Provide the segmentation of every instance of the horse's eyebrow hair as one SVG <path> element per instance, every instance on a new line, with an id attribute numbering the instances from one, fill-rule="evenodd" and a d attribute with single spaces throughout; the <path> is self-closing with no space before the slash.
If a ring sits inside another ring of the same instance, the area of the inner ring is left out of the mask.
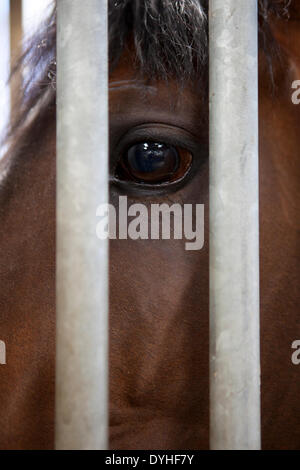
<path id="1" fill-rule="evenodd" d="M 144 81 L 139 80 L 135 80 L 133 79 L 131 80 L 111 81 L 109 84 L 109 90 L 112 91 L 121 89 L 136 88 L 142 89 L 146 89 L 150 91 L 154 92 L 158 91 L 156 87 L 152 85 L 146 85 Z"/>

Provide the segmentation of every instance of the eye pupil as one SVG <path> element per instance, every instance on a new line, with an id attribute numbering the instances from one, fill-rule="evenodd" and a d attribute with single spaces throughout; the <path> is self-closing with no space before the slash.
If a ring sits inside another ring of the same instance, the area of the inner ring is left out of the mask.
<path id="1" fill-rule="evenodd" d="M 143 182 L 149 182 L 151 183 L 168 181 L 174 174 L 178 170 L 180 162 L 179 154 L 175 148 L 161 143 L 144 142 L 135 145 L 130 148 L 127 153 L 127 168 L 131 175 L 137 180 Z"/>
<path id="2" fill-rule="evenodd" d="M 193 156 L 189 151 L 180 146 L 176 147 L 162 141 L 155 142 L 147 140 L 133 143 L 122 154 L 115 169 L 115 181 L 117 184 L 128 183 L 138 183 L 142 186 L 147 184 L 147 187 L 153 186 L 153 190 L 158 186 L 166 188 L 170 185 L 184 181 L 185 177 L 188 173 L 192 166 Z"/>

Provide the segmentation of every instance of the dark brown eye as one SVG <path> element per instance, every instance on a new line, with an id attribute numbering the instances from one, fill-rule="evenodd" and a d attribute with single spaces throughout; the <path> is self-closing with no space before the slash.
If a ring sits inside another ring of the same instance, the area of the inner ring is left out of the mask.
<path id="1" fill-rule="evenodd" d="M 183 149 L 179 149 L 163 143 L 153 142 L 141 142 L 130 147 L 120 161 L 116 171 L 118 180 L 129 180 L 150 185 L 156 185 L 175 181 L 182 178 L 189 169 L 192 159 L 191 154 Z"/>
<path id="2" fill-rule="evenodd" d="M 137 180 L 144 182 L 161 182 L 168 181 L 178 169 L 180 159 L 177 150 L 173 147 L 169 147 L 163 144 L 150 142 L 148 143 L 142 143 L 132 146 L 127 153 L 127 167 L 130 174 Z"/>

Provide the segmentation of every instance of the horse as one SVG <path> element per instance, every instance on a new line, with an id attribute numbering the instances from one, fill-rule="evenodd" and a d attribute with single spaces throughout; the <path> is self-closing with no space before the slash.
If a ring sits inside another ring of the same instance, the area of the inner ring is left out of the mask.
<path id="1" fill-rule="evenodd" d="M 126 195 L 129 203 L 143 202 L 148 208 L 154 203 L 205 204 L 205 245 L 200 251 L 185 251 L 184 240 L 110 240 L 110 355 L 110 449 L 209 449 L 208 266 L 209 257 L 208 234 L 209 178 L 208 165 L 208 98 L 207 1 L 197 0 L 170 1 L 166 0 L 109 0 L 110 75 L 109 80 L 110 118 L 110 202 L 117 207 L 119 195 Z M 21 92 L 20 103 L 7 137 L 8 151 L 0 163 L 1 184 L 0 188 L 1 252 L 0 338 L 6 344 L 6 365 L 0 365 L 0 449 L 54 449 L 55 330 L 55 190 L 56 176 L 55 41 L 56 21 L 55 10 L 34 37 L 16 67 L 18 71 L 26 64 L 29 77 Z M 292 83 L 300 77 L 300 7 L 296 1 L 274 0 L 259 0 L 259 36 L 260 200 L 262 425 L 262 449 L 300 449 L 299 368 L 291 361 L 292 343 L 300 337 L 298 314 L 300 297 L 298 288 L 300 276 L 299 237 L 299 145 L 300 107 L 292 103 Z M 136 162 L 146 157 L 144 152 L 148 145 L 160 145 L 163 164 L 158 174 L 155 168 L 146 171 Z"/>

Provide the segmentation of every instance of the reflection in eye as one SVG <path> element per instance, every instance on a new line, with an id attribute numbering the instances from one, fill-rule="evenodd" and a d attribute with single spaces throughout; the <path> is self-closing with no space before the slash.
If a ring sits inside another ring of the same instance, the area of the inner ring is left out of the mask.
<path id="1" fill-rule="evenodd" d="M 156 185 L 166 183 L 171 183 L 183 178 L 191 166 L 192 158 L 191 154 L 185 150 L 162 143 L 156 142 L 141 142 L 130 147 L 120 161 L 116 173 L 117 178 L 121 180 L 134 181 L 140 183 Z"/>
<path id="2" fill-rule="evenodd" d="M 142 143 L 132 146 L 127 153 L 128 171 L 135 179 L 147 182 L 148 181 L 154 182 L 157 181 L 161 182 L 164 181 L 169 180 L 178 169 L 179 163 L 179 156 L 177 150 L 173 147 L 169 147 L 163 144 L 150 142 L 148 143 Z"/>

